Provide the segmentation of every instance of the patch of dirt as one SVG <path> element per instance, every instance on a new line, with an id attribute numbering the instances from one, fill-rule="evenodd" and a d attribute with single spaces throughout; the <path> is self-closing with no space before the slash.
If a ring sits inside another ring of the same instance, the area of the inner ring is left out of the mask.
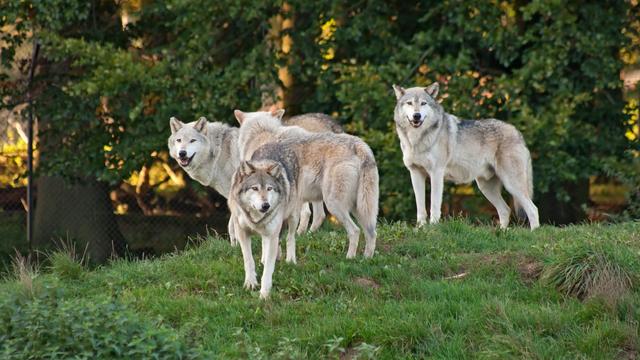
<path id="1" fill-rule="evenodd" d="M 531 284 L 538 280 L 543 268 L 543 264 L 539 261 L 535 259 L 531 258 L 524 257 L 518 260 L 518 271 L 523 281 L 527 284 Z"/>
<path id="2" fill-rule="evenodd" d="M 525 284 L 529 285 L 538 280 L 543 268 L 542 262 L 532 257 L 520 254 L 504 253 L 498 254 L 484 254 L 474 259 L 473 261 L 488 265 L 492 265 L 499 266 L 504 265 L 511 266 L 515 266 L 521 278 Z M 470 263 L 468 267 L 473 268 L 473 264 Z"/>
<path id="3" fill-rule="evenodd" d="M 389 244 L 381 244 L 379 247 L 382 252 L 387 253 L 391 252 L 391 251 L 393 247 Z"/>
<path id="4" fill-rule="evenodd" d="M 627 347 L 625 347 L 620 351 L 616 357 L 616 359 L 621 360 L 634 360 L 638 359 L 639 354 L 637 350 L 633 348 Z"/>
<path id="5" fill-rule="evenodd" d="M 369 287 L 374 289 L 378 289 L 381 285 L 372 279 L 363 277 L 359 277 L 354 279 L 354 282 L 359 285 L 365 287 Z"/>
<path id="6" fill-rule="evenodd" d="M 339 359 L 342 360 L 347 360 L 356 359 L 358 354 L 358 351 L 353 347 L 347 347 L 344 352 L 340 353 Z"/>

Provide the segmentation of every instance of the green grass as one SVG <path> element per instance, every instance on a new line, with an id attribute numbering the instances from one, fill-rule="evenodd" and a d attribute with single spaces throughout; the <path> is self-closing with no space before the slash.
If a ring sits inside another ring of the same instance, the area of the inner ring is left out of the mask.
<path id="1" fill-rule="evenodd" d="M 60 299 L 79 306 L 108 301 L 115 302 L 163 331 L 168 330 L 190 348 L 197 348 L 205 357 L 242 358 L 482 358 L 589 358 L 602 359 L 631 358 L 639 349 L 640 294 L 636 285 L 640 271 L 640 222 L 612 225 L 584 225 L 559 228 L 545 226 L 534 232 L 520 227 L 502 231 L 492 227 L 471 225 L 463 220 L 450 220 L 441 224 L 417 230 L 402 223 L 380 225 L 377 251 L 373 259 L 346 260 L 346 235 L 342 229 L 326 226 L 321 232 L 297 238 L 298 265 L 277 262 L 271 299 L 260 301 L 257 292 L 242 289 L 243 273 L 241 252 L 222 239 L 212 238 L 195 248 L 153 260 L 119 261 L 95 270 L 85 270 L 82 276 L 61 276 L 44 268 L 34 282 L 37 289 L 56 290 Z M 613 249 L 608 258 L 629 276 L 629 290 L 614 302 L 594 296 L 579 298 L 563 292 L 555 283 L 541 280 L 539 274 L 565 263 L 574 249 L 586 249 Z M 0 299 L 24 295 L 19 281 L 8 279 L 0 285 Z M 259 262 L 259 241 L 254 241 L 254 257 Z"/>

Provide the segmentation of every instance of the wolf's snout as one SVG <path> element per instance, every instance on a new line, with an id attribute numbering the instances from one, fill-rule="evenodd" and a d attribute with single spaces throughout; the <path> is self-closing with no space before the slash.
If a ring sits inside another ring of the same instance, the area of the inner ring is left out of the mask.
<path id="1" fill-rule="evenodd" d="M 264 213 L 265 212 L 270 208 L 270 204 L 266 202 L 265 201 L 262 205 L 260 210 Z"/>
<path id="2" fill-rule="evenodd" d="M 420 121 L 421 119 L 421 114 L 419 113 L 414 113 L 413 116 L 413 121 L 416 122 Z"/>
<path id="3" fill-rule="evenodd" d="M 180 150 L 178 154 L 180 158 L 184 158 L 187 157 L 187 152 L 184 150 Z"/>

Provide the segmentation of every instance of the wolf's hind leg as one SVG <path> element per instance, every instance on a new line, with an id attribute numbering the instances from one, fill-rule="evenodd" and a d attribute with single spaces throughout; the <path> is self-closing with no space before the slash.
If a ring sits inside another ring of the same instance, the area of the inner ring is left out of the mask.
<path id="1" fill-rule="evenodd" d="M 310 203 L 304 203 L 302 206 L 300 214 L 300 221 L 297 230 L 297 235 L 301 235 L 307 230 L 309 222 L 311 216 Z M 313 222 L 315 225 L 315 207 L 314 210 L 314 218 Z"/>
<path id="2" fill-rule="evenodd" d="M 502 184 L 500 180 L 497 176 L 493 176 L 491 179 L 477 178 L 476 182 L 480 190 L 493 206 L 496 208 L 498 215 L 501 228 L 505 228 L 509 225 L 510 212 L 510 208 L 504 200 L 501 194 Z"/>
<path id="3" fill-rule="evenodd" d="M 299 220 L 297 212 L 293 212 L 290 216 L 287 221 L 288 227 L 287 231 L 286 254 L 286 262 L 296 264 L 296 247 L 295 230 Z"/>
<path id="4" fill-rule="evenodd" d="M 355 258 L 359 240 L 360 230 L 351 217 L 350 214 L 351 209 L 355 208 L 357 189 L 357 181 L 358 171 L 355 165 L 349 164 L 341 164 L 332 169 L 330 176 L 326 177 L 323 186 L 323 197 L 328 210 L 344 227 L 348 235 L 349 241 L 347 255 L 347 259 Z"/>
<path id="5" fill-rule="evenodd" d="M 335 216 L 338 220 L 344 227 L 347 233 L 349 241 L 348 249 L 346 257 L 349 259 L 354 258 L 356 255 L 359 240 L 360 232 L 359 228 L 352 219 L 348 211 L 345 206 L 338 201 L 329 198 L 326 202 L 329 212 Z"/>
<path id="6" fill-rule="evenodd" d="M 523 208 L 527 215 L 530 225 L 531 231 L 539 227 L 539 221 L 538 210 L 537 208 L 531 199 L 530 192 L 530 186 L 527 177 L 527 172 L 526 163 L 520 159 L 516 158 L 511 158 L 503 162 L 510 165 L 510 168 L 506 169 L 502 169 L 498 168 L 498 174 L 507 191 L 512 195 L 517 203 Z"/>
<path id="7" fill-rule="evenodd" d="M 313 203 L 312 201 L 313 211 L 313 219 L 310 230 L 311 232 L 315 231 L 321 226 L 324 221 L 326 217 L 325 211 L 324 210 L 324 206 L 322 201 L 314 201 Z"/>

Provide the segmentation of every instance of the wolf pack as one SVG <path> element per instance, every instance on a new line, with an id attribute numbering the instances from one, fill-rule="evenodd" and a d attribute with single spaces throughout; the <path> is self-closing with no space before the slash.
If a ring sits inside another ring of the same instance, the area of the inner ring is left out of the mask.
<path id="1" fill-rule="evenodd" d="M 296 263 L 296 235 L 317 230 L 326 218 L 325 208 L 345 229 L 348 241 L 346 258 L 356 257 L 361 231 L 365 241 L 363 256 L 370 259 L 375 253 L 379 195 L 379 176 L 375 158 L 371 149 L 362 139 L 344 132 L 342 128 L 331 116 L 320 113 L 311 113 L 285 118 L 283 108 L 268 111 L 245 112 L 235 109 L 234 115 L 240 126 L 236 128 L 220 122 L 211 122 L 203 117 L 194 122 L 185 123 L 172 116 L 170 120 L 171 135 L 168 140 L 170 154 L 191 178 L 214 189 L 228 199 L 230 214 L 228 233 L 232 245 L 239 244 L 243 256 L 245 276 L 244 287 L 251 290 L 258 287 L 256 268 L 251 245 L 251 235 L 257 235 L 262 239 L 261 260 L 263 267 L 260 285 L 260 298 L 268 299 L 277 258 L 282 256 L 279 241 L 282 229 L 286 228 L 285 262 Z M 512 125 L 496 119 L 463 120 L 445 111 L 438 100 L 439 83 L 424 87 L 404 88 L 392 85 L 397 100 L 393 115 L 405 166 L 409 171 L 415 197 L 418 227 L 427 223 L 425 196 L 427 177 L 430 182 L 430 202 L 429 223 L 434 224 L 440 221 L 444 180 L 460 184 L 475 182 L 482 193 L 497 210 L 500 227 L 507 228 L 512 210 L 502 197 L 503 186 L 512 197 L 516 215 L 527 218 L 532 230 L 539 226 L 538 211 L 533 201 L 533 181 L 531 157 L 521 133 Z"/>

